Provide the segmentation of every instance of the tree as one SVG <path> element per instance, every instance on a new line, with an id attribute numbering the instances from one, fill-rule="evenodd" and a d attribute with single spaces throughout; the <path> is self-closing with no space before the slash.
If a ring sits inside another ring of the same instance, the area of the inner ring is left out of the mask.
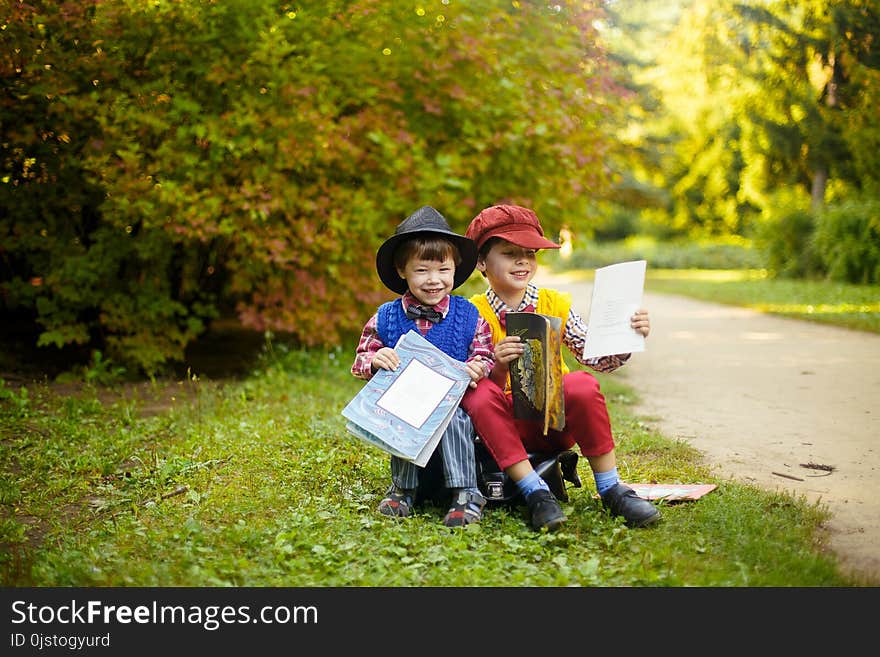
<path id="1" fill-rule="evenodd" d="M 616 63 L 615 80 L 622 89 L 619 103 L 607 123 L 617 137 L 607 159 L 612 171 L 612 190 L 603 211 L 596 221 L 595 234 L 598 238 L 622 238 L 639 231 L 650 229 L 665 235 L 669 230 L 650 225 L 649 216 L 660 217 L 662 222 L 668 209 L 670 198 L 663 173 L 663 164 L 669 157 L 674 138 L 658 81 L 658 61 L 683 10 L 681 0 L 614 0 L 610 5 L 607 24 L 603 26 L 602 33 L 609 50 L 609 58 Z"/>
<path id="2" fill-rule="evenodd" d="M 787 152 L 795 149 L 779 147 L 792 140 L 800 155 L 802 176 L 800 182 L 809 188 L 814 209 L 820 209 L 825 202 L 829 177 L 858 188 L 876 177 L 876 167 L 853 166 L 853 148 L 864 154 L 862 143 L 868 136 L 868 148 L 876 153 L 876 135 L 862 129 L 869 114 L 863 101 L 876 97 L 876 78 L 880 56 L 874 43 L 880 23 L 880 13 L 876 4 L 858 0 L 769 0 L 755 6 L 738 4 L 735 10 L 751 24 L 755 42 L 764 47 L 749 49 L 750 73 L 765 91 L 762 106 L 765 112 L 770 109 L 785 120 L 769 122 L 762 134 L 771 150 Z"/>

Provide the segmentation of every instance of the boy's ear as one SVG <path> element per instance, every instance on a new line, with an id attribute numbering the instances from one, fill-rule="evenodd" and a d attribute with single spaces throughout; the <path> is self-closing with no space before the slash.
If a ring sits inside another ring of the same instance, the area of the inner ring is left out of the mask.
<path id="1" fill-rule="evenodd" d="M 404 270 L 398 267 L 395 267 L 396 270 L 398 275 L 401 279 L 405 280 L 406 276 L 405 278 Z"/>
<path id="2" fill-rule="evenodd" d="M 477 259 L 475 268 L 479 271 L 485 276 L 486 267 L 485 258 L 479 257 Z"/>

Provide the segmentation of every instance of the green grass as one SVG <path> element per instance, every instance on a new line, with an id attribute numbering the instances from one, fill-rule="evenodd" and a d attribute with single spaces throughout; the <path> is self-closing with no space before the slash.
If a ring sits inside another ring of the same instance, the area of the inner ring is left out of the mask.
<path id="1" fill-rule="evenodd" d="M 612 375 L 599 375 L 612 417 L 621 473 L 629 481 L 716 483 L 719 488 L 695 502 L 662 505 L 663 521 L 648 530 L 630 530 L 601 511 L 585 459 L 578 464 L 585 488 L 569 488 L 568 524 L 556 534 L 535 534 L 527 528 L 522 508 L 490 507 L 482 524 L 453 532 L 440 525 L 444 508 L 424 507 L 410 520 L 396 523 L 374 512 L 389 477 L 387 457 L 346 434 L 340 410 L 362 385 L 348 373 L 354 344 L 328 352 L 291 350 L 282 345 L 266 345 L 257 370 L 243 380 L 210 381 L 192 377 L 182 381 L 123 386 L 94 380 L 78 386 L 0 384 L 0 573 L 6 586 L 733 586 L 857 586 L 867 584 L 842 575 L 823 543 L 827 509 L 801 499 L 713 478 L 689 445 L 660 436 L 632 413 L 635 393 Z M 879 287 L 769 279 L 758 270 L 649 270 L 648 289 L 750 307 L 772 313 L 876 332 L 880 329 Z M 482 280 L 471 280 L 461 293 L 483 290 Z"/>
<path id="2" fill-rule="evenodd" d="M 654 270 L 649 273 L 645 288 L 651 291 L 683 295 L 703 300 L 747 307 L 766 313 L 876 333 L 880 333 L 880 285 L 858 285 L 823 281 L 793 280 L 769 278 L 764 270 Z"/>
<path id="3" fill-rule="evenodd" d="M 569 488 L 568 522 L 562 532 L 537 535 L 526 526 L 522 508 L 489 507 L 482 525 L 452 531 L 440 525 L 445 508 L 425 507 L 405 522 L 381 517 L 374 510 L 390 478 L 386 455 L 346 434 L 340 410 L 362 385 L 348 373 L 355 345 L 329 352 L 290 350 L 281 345 L 265 350 L 258 369 L 242 381 L 189 380 L 132 387 L 85 386 L 60 390 L 47 384 L 0 386 L 0 567 L 4 586 L 634 586 L 685 587 L 853 586 L 823 547 L 822 523 L 827 519 L 826 509 L 798 499 L 712 478 L 688 444 L 664 439 L 630 412 L 635 394 L 611 375 L 600 375 L 615 429 L 620 472 L 627 481 L 717 483 L 719 488 L 697 501 L 662 505 L 663 521 L 648 530 L 631 530 L 601 510 L 585 458 L 578 464 L 584 488 Z"/>
<path id="4" fill-rule="evenodd" d="M 880 334 L 880 285 L 859 285 L 825 281 L 797 280 L 770 278 L 765 270 L 755 269 L 740 270 L 700 269 L 652 269 L 648 266 L 646 291 L 680 295 L 711 302 L 746 307 L 770 314 Z M 563 261 L 551 260 L 551 269 L 576 277 L 581 276 L 586 280 L 592 280 L 593 269 L 572 269 Z"/>

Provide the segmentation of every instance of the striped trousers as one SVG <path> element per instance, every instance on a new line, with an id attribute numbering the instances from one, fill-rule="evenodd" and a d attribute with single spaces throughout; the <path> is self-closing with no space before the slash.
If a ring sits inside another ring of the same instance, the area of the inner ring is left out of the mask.
<path id="1" fill-rule="evenodd" d="M 476 435 L 470 418 L 460 406 L 455 412 L 439 442 L 438 449 L 441 451 L 445 483 L 448 488 L 477 488 L 474 443 Z M 420 466 L 395 456 L 391 456 L 391 470 L 393 483 L 400 488 L 413 489 L 418 487 Z"/>

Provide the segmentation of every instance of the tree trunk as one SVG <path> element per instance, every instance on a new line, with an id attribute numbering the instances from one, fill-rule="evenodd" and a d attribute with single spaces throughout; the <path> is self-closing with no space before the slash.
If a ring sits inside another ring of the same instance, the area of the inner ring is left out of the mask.
<path id="1" fill-rule="evenodd" d="M 824 199 L 828 178 L 828 169 L 827 165 L 823 164 L 817 167 L 813 175 L 811 195 L 811 207 L 814 212 L 821 210 L 824 205 Z M 825 103 L 828 108 L 834 108 L 837 104 L 837 83 L 838 69 L 835 55 L 832 51 L 828 58 L 829 63 L 831 67 L 831 73 L 825 88 Z M 827 158 L 827 153 L 822 155 Z"/>
<path id="2" fill-rule="evenodd" d="M 814 212 L 820 211 L 823 208 L 825 191 L 827 185 L 828 173 L 826 168 L 822 167 L 814 171 L 812 183 L 811 198 L 811 207 Z"/>

